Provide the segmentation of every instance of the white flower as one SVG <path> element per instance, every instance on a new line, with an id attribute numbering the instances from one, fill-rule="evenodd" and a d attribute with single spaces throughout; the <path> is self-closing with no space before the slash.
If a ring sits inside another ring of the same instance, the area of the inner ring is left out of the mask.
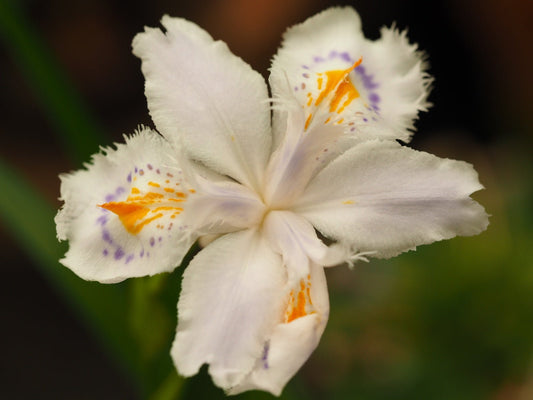
<path id="1" fill-rule="evenodd" d="M 215 383 L 230 393 L 259 388 L 277 395 L 317 346 L 328 318 L 329 306 L 323 267 L 365 259 L 365 255 L 387 258 L 424 244 L 461 235 L 475 235 L 488 225 L 485 210 L 468 196 L 482 187 L 473 168 L 467 163 L 437 157 L 401 146 L 396 139 L 408 142 L 418 112 L 428 106 L 426 99 L 430 80 L 415 45 L 409 44 L 403 32 L 383 28 L 381 40 L 369 41 L 362 36 L 359 17 L 351 8 L 335 8 L 324 12 L 287 31 L 282 47 L 274 59 L 270 81 L 274 105 L 270 108 L 267 87 L 262 77 L 194 23 L 163 16 L 162 23 L 167 32 L 150 28 L 135 37 L 132 51 L 141 58 L 150 113 L 160 134 L 144 127 L 115 149 L 105 149 L 83 170 L 62 176 L 61 198 L 66 202 L 56 218 L 59 240 L 69 240 L 71 246 L 62 263 L 85 279 L 109 283 L 175 269 L 191 245 L 201 236 L 213 234 L 217 238 L 200 251 L 185 270 L 178 308 L 178 329 L 171 353 L 179 374 L 191 377 L 205 362 Z M 328 247 L 317 235 L 316 230 L 334 243 Z"/>

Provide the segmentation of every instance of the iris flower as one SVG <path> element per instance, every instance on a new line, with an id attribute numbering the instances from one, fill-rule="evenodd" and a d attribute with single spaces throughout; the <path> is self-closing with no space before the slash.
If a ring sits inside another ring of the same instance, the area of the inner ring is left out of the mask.
<path id="1" fill-rule="evenodd" d="M 288 30 L 272 64 L 270 80 L 271 96 L 263 77 L 191 21 L 163 16 L 163 29 L 147 28 L 133 39 L 133 53 L 141 59 L 149 111 L 157 131 L 143 127 L 116 147 L 102 149 L 83 170 L 61 176 L 61 197 L 64 203 L 56 218 L 58 239 L 70 241 L 70 248 L 61 262 L 84 279 L 107 283 L 174 270 L 194 242 L 207 236 L 211 240 L 192 260 L 185 271 L 178 306 L 178 328 L 170 354 L 180 375 L 191 376 L 205 363 L 215 384 L 233 394 L 254 388 L 278 394 L 316 348 L 328 320 L 329 306 L 324 267 L 353 262 L 371 257 L 388 258 L 421 245 L 461 235 L 475 235 L 487 228 L 487 214 L 469 195 L 482 188 L 471 165 L 413 150 L 397 142 L 408 143 L 419 111 L 426 111 L 430 81 L 423 55 L 396 28 L 383 28 L 378 41 L 364 39 L 358 14 L 351 8 L 331 8 Z"/>

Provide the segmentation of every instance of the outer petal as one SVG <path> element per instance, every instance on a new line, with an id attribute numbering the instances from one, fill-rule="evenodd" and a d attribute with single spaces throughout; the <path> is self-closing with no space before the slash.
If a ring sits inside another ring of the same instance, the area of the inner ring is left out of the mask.
<path id="1" fill-rule="evenodd" d="M 134 136 L 126 137 L 126 144 L 117 144 L 117 149 L 103 149 L 104 153 L 93 156 L 92 164 L 86 165 L 86 169 L 61 176 L 61 198 L 66 203 L 55 218 L 59 240 L 69 240 L 70 247 L 65 257 L 61 262 L 83 278 L 107 283 L 120 281 L 130 277 L 149 275 L 171 270 L 179 264 L 195 238 L 183 222 L 189 198 L 195 196 L 194 191 L 183 178 L 169 143 L 156 133 L 147 129 L 143 129 Z"/>
<path id="2" fill-rule="evenodd" d="M 182 141 L 191 157 L 202 162 L 217 171 L 230 176 L 236 180 L 253 188 L 258 189 L 270 151 L 271 137 L 267 86 L 262 77 L 241 60 L 232 54 L 223 42 L 214 42 L 208 34 L 196 25 L 185 20 L 166 16 L 161 20 L 166 32 L 153 28 L 146 28 L 144 33 L 138 34 L 133 41 L 133 53 L 142 59 L 142 70 L 146 79 L 146 94 L 150 113 L 158 129 L 170 142 L 180 145 Z"/>
<path id="3" fill-rule="evenodd" d="M 282 389 L 307 360 L 318 344 L 327 322 L 329 314 L 329 305 L 327 289 L 323 268 L 313 263 L 310 269 L 308 299 L 312 301 L 312 311 L 288 322 L 284 321 L 275 328 L 272 335 L 265 345 L 263 356 L 257 361 L 253 371 L 237 385 L 228 392 L 231 394 L 236 394 L 248 390 L 256 389 L 268 391 L 277 396 L 281 394 Z M 291 298 L 289 294 L 289 308 L 291 305 Z"/>
<path id="4" fill-rule="evenodd" d="M 325 235 L 346 244 L 360 251 L 376 251 L 377 257 L 390 257 L 420 245 L 460 235 L 474 235 L 484 230 L 488 224 L 487 216 L 482 207 L 468 196 L 481 188 L 477 174 L 470 164 L 438 157 L 401 146 L 393 142 L 369 141 L 358 145 L 346 152 L 321 171 L 311 183 L 295 208 Z"/>
<path id="5" fill-rule="evenodd" d="M 261 235 L 252 230 L 245 230 L 240 232 L 227 234 L 211 243 L 195 257 L 185 272 L 178 308 L 178 329 L 171 353 L 179 373 L 186 376 L 195 375 L 204 362 L 210 364 L 209 371 L 215 383 L 224 389 L 228 389 L 242 380 L 252 369 L 256 360 L 261 357 L 264 343 L 279 319 L 283 312 L 285 273 L 280 257 L 272 251 Z"/>
<path id="6" fill-rule="evenodd" d="M 353 9 L 348 7 L 329 9 L 288 30 L 284 36 L 283 45 L 274 59 L 270 81 L 274 95 L 280 101 L 289 101 L 295 97 L 306 113 L 306 129 L 316 124 L 333 123 L 343 125 L 348 136 L 360 139 L 379 138 L 408 140 L 418 111 L 425 110 L 428 105 L 426 101 L 430 79 L 424 71 L 426 67 L 415 45 L 409 45 L 405 35 L 392 30 L 382 29 L 382 38 L 375 42 L 364 39 L 359 17 Z M 276 144 L 282 134 L 284 125 L 282 116 L 275 116 Z"/>

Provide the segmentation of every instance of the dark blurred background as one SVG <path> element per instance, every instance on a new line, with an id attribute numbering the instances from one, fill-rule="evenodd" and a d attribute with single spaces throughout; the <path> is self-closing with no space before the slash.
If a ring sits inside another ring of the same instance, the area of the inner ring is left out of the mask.
<path id="1" fill-rule="evenodd" d="M 526 0 L 433 0 L 342 1 L 302 0 L 219 0 L 188 2 L 161 0 L 149 2 L 28 0 L 15 3 L 61 68 L 68 86 L 79 94 L 107 146 L 134 131 L 139 124 L 153 125 L 147 112 L 139 61 L 131 53 L 131 38 L 145 26 L 156 26 L 162 14 L 184 17 L 200 25 L 215 38 L 227 42 L 231 50 L 267 77 L 271 59 L 286 28 L 332 5 L 353 5 L 360 14 L 367 38 L 379 38 L 379 28 L 394 23 L 401 29 L 408 28 L 409 38 L 428 54 L 435 83 L 430 99 L 435 106 L 421 117 L 412 146 L 445 157 L 461 159 L 474 164 L 486 189 L 475 196 L 492 216 L 488 231 L 475 238 L 461 238 L 425 247 L 392 260 L 360 265 L 352 273 L 343 267 L 328 271 L 332 316 L 318 350 L 285 392 L 292 398 L 375 399 L 533 399 L 533 210 L 533 146 L 533 2 Z M 43 275 L 21 240 L 15 240 L 6 225 L 0 225 L 0 260 L 3 282 L 0 298 L 2 308 L 0 397 L 10 399 L 139 399 L 133 380 L 107 353 L 63 295 Z M 58 174 L 81 167 L 79 161 L 65 149 L 52 115 L 16 56 L 5 33 L 0 48 L 1 158 L 15 168 L 56 208 L 60 207 Z M 87 155 L 97 151 L 96 147 L 87 149 Z"/>

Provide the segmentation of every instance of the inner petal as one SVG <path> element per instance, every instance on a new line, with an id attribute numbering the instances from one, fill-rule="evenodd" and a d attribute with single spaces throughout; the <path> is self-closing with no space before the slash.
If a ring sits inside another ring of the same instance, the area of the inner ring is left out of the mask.
<path id="1" fill-rule="evenodd" d="M 302 281 L 308 279 L 310 261 L 319 262 L 326 256 L 327 248 L 317 236 L 313 226 L 306 220 L 302 217 L 290 211 L 280 211 L 276 210 L 269 212 L 264 221 L 263 225 L 264 233 L 273 249 L 275 251 L 282 255 L 284 263 L 287 268 L 289 288 L 300 288 L 294 292 L 295 305 L 297 309 L 299 304 L 305 304 L 299 302 L 300 296 Z M 301 299 L 304 301 L 305 297 Z"/>

